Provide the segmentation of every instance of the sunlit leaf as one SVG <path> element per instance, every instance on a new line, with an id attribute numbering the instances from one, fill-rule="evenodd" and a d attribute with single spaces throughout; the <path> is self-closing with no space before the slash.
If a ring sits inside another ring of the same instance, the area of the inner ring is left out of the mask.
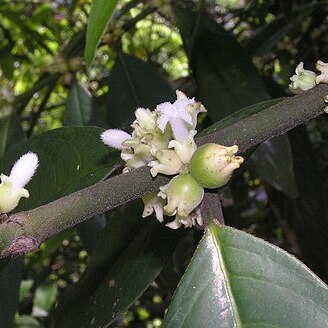
<path id="1" fill-rule="evenodd" d="M 86 38 L 86 44 L 84 54 L 85 59 L 88 66 L 91 65 L 94 58 L 97 47 L 100 42 L 102 36 L 106 29 L 108 23 L 117 4 L 118 0 L 93 0 L 92 2 L 88 24 Z"/>

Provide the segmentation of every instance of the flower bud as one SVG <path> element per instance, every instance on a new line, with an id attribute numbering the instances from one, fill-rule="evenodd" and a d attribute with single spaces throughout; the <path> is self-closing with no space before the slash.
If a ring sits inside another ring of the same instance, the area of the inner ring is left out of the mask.
<path id="1" fill-rule="evenodd" d="M 190 213 L 200 204 L 203 198 L 204 194 L 204 190 L 196 181 L 190 174 L 183 174 L 175 177 L 166 185 L 160 188 L 160 193 L 157 195 L 167 200 L 167 204 L 164 208 L 165 212 L 166 213 L 171 216 L 176 214 L 179 216 L 187 218 Z"/>
<path id="2" fill-rule="evenodd" d="M 236 145 L 228 147 L 213 143 L 209 143 L 198 148 L 191 159 L 190 166 L 190 173 L 195 180 L 203 187 L 211 189 L 218 188 L 226 184 L 229 180 L 234 170 L 240 167 L 240 164 L 243 163 L 243 158 L 239 156 L 235 156 L 238 150 L 238 146 Z"/>
<path id="3" fill-rule="evenodd" d="M 1 173 L 0 195 L 0 213 L 6 213 L 11 211 L 17 206 L 19 202 L 21 197 L 29 198 L 29 193 L 26 189 L 22 188 L 13 189 L 12 183 L 6 175 L 2 174 Z"/>
<path id="4" fill-rule="evenodd" d="M 303 66 L 303 62 L 300 62 L 295 71 L 296 74 L 291 77 L 290 79 L 292 82 L 289 86 L 290 91 L 297 94 L 310 89 L 314 87 L 316 84 L 316 80 L 317 74 L 312 71 L 308 70 L 305 70 Z"/>
<path id="5" fill-rule="evenodd" d="M 34 174 L 38 166 L 38 159 L 37 155 L 31 152 L 25 154 L 16 162 L 11 170 L 9 177 L 1 173 L 0 196 L 0 213 L 6 213 L 12 211 L 18 204 L 21 197 L 29 198 L 29 192 L 24 188 L 26 184 L 30 181 Z"/>
<path id="6" fill-rule="evenodd" d="M 144 210 L 142 214 L 143 219 L 144 218 L 149 216 L 155 212 L 156 217 L 159 222 L 163 222 L 164 219 L 163 214 L 163 208 L 165 204 L 165 200 L 164 200 L 155 193 L 151 193 L 143 196 L 142 199 L 144 203 Z"/>
<path id="7" fill-rule="evenodd" d="M 321 74 L 320 75 L 316 77 L 316 82 L 317 84 L 322 83 L 328 83 L 328 63 L 324 63 L 323 61 L 319 60 L 318 60 L 316 64 L 316 69 L 320 71 Z"/>
<path id="8" fill-rule="evenodd" d="M 122 130 L 116 129 L 108 129 L 101 134 L 101 140 L 107 145 L 113 148 L 118 149 L 123 149 L 126 147 L 123 143 L 127 140 L 131 139 L 131 135 Z"/>

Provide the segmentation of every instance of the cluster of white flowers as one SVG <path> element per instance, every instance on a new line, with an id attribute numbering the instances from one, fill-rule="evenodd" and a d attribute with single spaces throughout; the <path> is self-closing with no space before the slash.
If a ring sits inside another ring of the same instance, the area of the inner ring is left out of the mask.
<path id="1" fill-rule="evenodd" d="M 121 157 L 125 162 L 124 172 L 146 165 L 150 167 L 150 172 L 153 177 L 160 173 L 167 175 L 177 175 L 166 185 L 161 187 L 157 193 L 149 194 L 143 197 L 144 205 L 143 217 L 147 217 L 154 213 L 159 222 L 164 222 L 164 216 L 175 216 L 174 220 L 165 225 L 175 230 L 181 226 L 191 227 L 197 224 L 202 225 L 202 219 L 199 207 L 204 195 L 204 187 L 190 171 L 192 158 L 197 148 L 194 138 L 196 134 L 197 117 L 199 113 L 207 111 L 201 103 L 189 98 L 181 92 L 176 91 L 177 98 L 174 103 L 166 102 L 159 104 L 154 111 L 143 108 L 138 108 L 135 113 L 136 119 L 131 126 L 133 130 L 132 135 L 117 129 L 110 129 L 102 133 L 101 138 L 106 145 L 121 150 Z M 233 170 L 241 165 L 242 159 L 231 154 L 223 160 L 224 164 L 219 167 L 226 166 L 232 167 L 225 175 L 230 177 Z M 237 164 L 232 166 L 233 157 L 237 158 Z"/>
<path id="2" fill-rule="evenodd" d="M 184 93 L 176 90 L 177 100 L 173 103 L 167 102 L 157 105 L 154 111 L 143 108 L 138 108 L 135 113 L 136 119 L 132 124 L 133 131 L 131 135 L 122 130 L 114 129 L 109 129 L 102 133 L 101 138 L 104 143 L 109 146 L 121 150 L 121 157 L 125 162 L 125 167 L 122 172 L 127 172 L 132 169 L 147 165 L 150 167 L 150 173 L 155 178 L 157 174 L 174 175 L 188 173 L 190 159 L 197 148 L 194 138 L 196 132 L 197 117 L 199 113 L 206 112 L 205 107 L 200 103 L 188 98 Z M 143 197 L 145 205 L 143 217 L 150 216 L 154 211 L 157 218 L 161 223 L 164 219 L 164 214 L 172 216 L 177 214 L 176 221 L 167 225 L 172 228 L 177 228 L 183 224 L 186 226 L 191 226 L 196 224 L 195 217 L 193 211 L 199 204 L 203 197 L 203 193 L 197 204 L 189 205 L 187 211 L 183 211 L 182 216 L 180 208 L 176 203 L 176 198 L 172 197 L 170 191 L 169 184 L 162 187 L 158 193 L 150 194 Z"/>
<path id="3" fill-rule="evenodd" d="M 11 211 L 17 206 L 19 202 L 22 197 L 29 198 L 29 192 L 24 188 L 33 176 L 38 166 L 38 159 L 37 155 L 31 152 L 25 154 L 18 160 L 16 162 L 11 170 L 9 177 L 1 173 L 0 196 L 0 213 L 6 213 Z"/>
<path id="4" fill-rule="evenodd" d="M 301 61 L 296 68 L 295 73 L 290 79 L 292 81 L 288 88 L 294 93 L 297 94 L 308 90 L 312 88 L 317 84 L 322 83 L 328 83 L 328 63 L 325 63 L 319 59 L 316 64 L 316 68 L 321 74 L 319 75 L 312 71 L 304 69 L 304 65 Z"/>
<path id="5" fill-rule="evenodd" d="M 138 108 L 135 113 L 136 119 L 132 124 L 133 131 L 131 135 L 121 130 L 115 129 L 106 130 L 101 136 L 102 141 L 109 146 L 121 150 L 121 157 L 126 163 L 123 172 L 127 172 L 132 169 L 147 165 L 151 168 L 151 173 L 154 178 L 159 173 L 167 175 L 173 175 L 187 171 L 186 165 L 197 148 L 194 139 L 196 133 L 197 115 L 201 112 L 207 112 L 202 104 L 186 97 L 182 92 L 176 91 L 177 99 L 174 103 L 166 102 L 158 105 L 154 111 L 143 108 Z"/>

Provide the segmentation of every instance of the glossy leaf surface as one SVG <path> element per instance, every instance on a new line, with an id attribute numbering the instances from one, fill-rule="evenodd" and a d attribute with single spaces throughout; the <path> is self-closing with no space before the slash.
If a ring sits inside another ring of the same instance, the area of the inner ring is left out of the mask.
<path id="1" fill-rule="evenodd" d="M 190 328 L 197 327 L 287 327 L 314 328 L 324 327 L 328 320 L 328 287 L 303 264 L 295 258 L 284 251 L 260 239 L 246 233 L 227 227 L 221 227 L 211 224 L 195 253 L 193 258 L 176 291 L 172 302 L 162 327 L 186 327 Z"/>

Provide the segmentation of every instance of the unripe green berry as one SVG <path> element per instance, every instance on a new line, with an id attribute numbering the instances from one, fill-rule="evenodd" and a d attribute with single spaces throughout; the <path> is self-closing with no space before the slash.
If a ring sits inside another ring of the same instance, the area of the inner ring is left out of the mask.
<path id="1" fill-rule="evenodd" d="M 190 173 L 195 180 L 202 186 L 209 189 L 213 189 L 218 188 L 226 184 L 229 180 L 234 170 L 238 168 L 243 161 L 243 158 L 239 156 L 235 156 L 238 150 L 238 146 L 236 145 L 228 147 L 213 143 L 209 143 L 198 148 L 193 155 L 190 164 Z"/>
<path id="2" fill-rule="evenodd" d="M 175 177 L 165 186 L 160 188 L 161 191 L 159 195 L 162 197 L 167 198 L 167 204 L 164 209 L 168 215 L 173 215 L 177 214 L 180 216 L 186 217 L 199 205 L 203 198 L 204 194 L 204 190 L 195 180 L 190 174 L 183 174 Z"/>

